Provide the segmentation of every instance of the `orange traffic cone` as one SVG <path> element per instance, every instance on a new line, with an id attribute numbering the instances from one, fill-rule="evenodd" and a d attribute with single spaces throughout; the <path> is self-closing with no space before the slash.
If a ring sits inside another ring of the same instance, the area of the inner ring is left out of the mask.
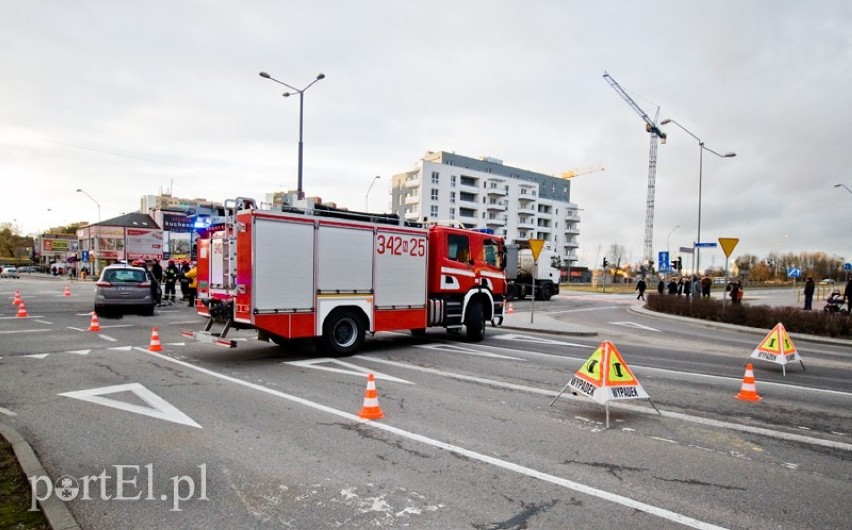
<path id="1" fill-rule="evenodd" d="M 384 415 L 378 403 L 377 394 L 374 375 L 371 372 L 368 376 L 368 381 L 362 409 L 359 414 L 359 417 L 363 419 L 380 419 L 384 417 Z"/>
<path id="2" fill-rule="evenodd" d="M 159 335 L 157 327 L 153 327 L 150 342 L 148 349 L 149 351 L 158 352 L 163 351 L 161 344 Z"/>
<path id="3" fill-rule="evenodd" d="M 96 312 L 92 312 L 92 316 L 90 326 L 87 331 L 93 332 L 97 332 L 101 331 L 98 320 Z"/>
<path id="4" fill-rule="evenodd" d="M 64 294 L 64 296 L 69 297 L 71 296 L 71 292 L 67 284 L 65 287 Z"/>
<path id="5" fill-rule="evenodd" d="M 752 364 L 748 362 L 740 392 L 736 396 L 737 399 L 749 401 L 760 401 L 762 398 L 757 394 Z"/>
<path id="6" fill-rule="evenodd" d="M 21 301 L 18 307 L 18 311 L 16 315 L 16 317 L 21 318 L 26 318 L 29 316 L 25 307 L 25 305 L 23 301 Z"/>
<path id="7" fill-rule="evenodd" d="M 512 303 L 510 302 L 509 302 L 507 310 L 507 314 L 513 314 L 514 312 L 514 308 Z"/>
<path id="8" fill-rule="evenodd" d="M 15 291 L 14 299 L 13 301 L 13 305 L 20 305 L 22 302 L 21 296 L 19 291 Z"/>

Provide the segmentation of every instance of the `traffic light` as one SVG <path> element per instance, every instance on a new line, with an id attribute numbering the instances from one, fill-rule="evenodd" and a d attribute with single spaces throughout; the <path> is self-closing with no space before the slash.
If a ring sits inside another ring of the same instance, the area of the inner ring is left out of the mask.
<path id="1" fill-rule="evenodd" d="M 675 269 L 679 271 L 682 270 L 682 257 L 680 257 L 675 260 L 674 261 Z"/>
<path id="2" fill-rule="evenodd" d="M 604 256 L 603 261 L 603 268 L 606 268 L 608 266 L 608 262 L 606 258 Z"/>

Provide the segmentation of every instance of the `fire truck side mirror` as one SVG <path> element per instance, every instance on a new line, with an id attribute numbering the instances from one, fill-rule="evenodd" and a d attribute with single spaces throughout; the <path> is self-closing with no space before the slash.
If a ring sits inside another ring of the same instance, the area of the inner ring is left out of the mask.
<path id="1" fill-rule="evenodd" d="M 507 266 L 507 254 L 505 250 L 505 249 L 501 251 L 500 258 L 500 268 L 501 270 L 505 270 Z"/>

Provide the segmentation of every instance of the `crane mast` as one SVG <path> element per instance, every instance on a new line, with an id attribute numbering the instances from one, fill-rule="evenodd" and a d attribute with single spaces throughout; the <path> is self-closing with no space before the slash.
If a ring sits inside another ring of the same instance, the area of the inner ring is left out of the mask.
<path id="1" fill-rule="evenodd" d="M 646 130 L 650 135 L 650 144 L 647 194 L 644 251 L 644 258 L 652 267 L 655 262 L 653 256 L 653 232 L 655 197 L 655 185 L 657 158 L 657 151 L 658 139 L 665 144 L 667 134 L 660 130 L 656 123 L 659 116 L 659 106 L 653 121 L 608 73 L 604 72 L 603 76 L 611 86 L 646 123 Z"/>

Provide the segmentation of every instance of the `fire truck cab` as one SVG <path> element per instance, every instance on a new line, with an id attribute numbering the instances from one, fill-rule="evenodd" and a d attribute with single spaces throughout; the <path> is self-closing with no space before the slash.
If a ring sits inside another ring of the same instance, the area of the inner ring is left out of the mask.
<path id="1" fill-rule="evenodd" d="M 229 329 L 257 329 L 259 338 L 284 345 L 290 339 L 317 338 L 331 354 L 342 355 L 358 350 L 367 333 L 401 330 L 422 334 L 427 327 L 440 326 L 455 334 L 465 327 L 468 340 L 482 341 L 489 321 L 496 326 L 501 325 L 506 291 L 504 240 L 491 234 L 443 225 L 422 226 L 400 221 L 395 215 L 379 215 L 339 210 L 317 204 L 308 209 L 259 210 L 252 199 L 241 198 L 226 202 L 226 222 L 200 236 L 197 243 L 198 269 L 197 313 L 209 319 L 204 331 L 183 331 L 184 336 L 233 348 L 236 343 L 226 338 Z M 216 322 L 225 325 L 220 333 L 210 332 Z"/>

